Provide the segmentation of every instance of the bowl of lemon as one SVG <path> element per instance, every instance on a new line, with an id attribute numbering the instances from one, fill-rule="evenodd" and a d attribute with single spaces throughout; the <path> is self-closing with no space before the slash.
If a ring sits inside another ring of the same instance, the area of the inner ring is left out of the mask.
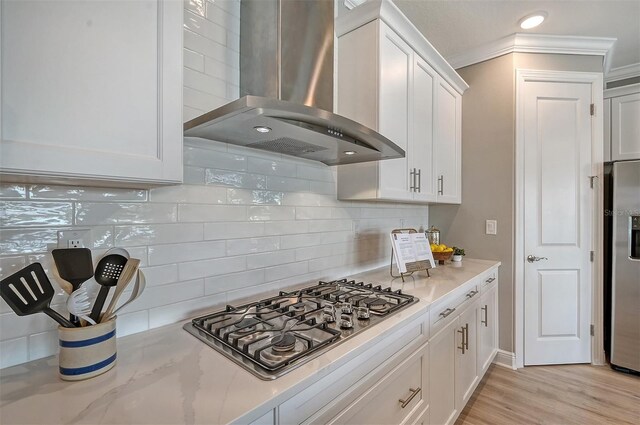
<path id="1" fill-rule="evenodd" d="M 431 244 L 430 246 L 434 259 L 442 265 L 448 260 L 452 257 L 454 249 L 443 244 Z"/>

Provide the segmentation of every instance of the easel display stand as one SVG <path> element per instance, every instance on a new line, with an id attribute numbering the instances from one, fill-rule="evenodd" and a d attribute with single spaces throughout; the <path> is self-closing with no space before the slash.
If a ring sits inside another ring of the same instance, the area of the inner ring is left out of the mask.
<path id="1" fill-rule="evenodd" d="M 414 243 L 416 236 L 408 237 L 405 235 L 419 234 L 414 228 L 404 228 L 402 229 L 395 229 L 391 231 L 392 248 L 390 266 L 390 275 L 395 278 L 400 277 L 404 283 L 404 276 L 410 276 L 415 272 L 423 270 L 427 272 L 427 276 L 430 278 L 429 269 L 435 267 L 435 265 L 431 251 L 430 252 L 428 241 L 422 241 L 422 237 L 419 237 L 418 243 Z M 397 242 L 399 238 L 399 235 L 403 235 L 404 247 L 403 251 L 408 250 L 410 253 L 403 252 L 401 253 L 396 251 Z M 394 255 L 400 275 L 398 276 L 393 274 L 393 269 Z M 408 259 L 408 261 L 403 260 Z"/>

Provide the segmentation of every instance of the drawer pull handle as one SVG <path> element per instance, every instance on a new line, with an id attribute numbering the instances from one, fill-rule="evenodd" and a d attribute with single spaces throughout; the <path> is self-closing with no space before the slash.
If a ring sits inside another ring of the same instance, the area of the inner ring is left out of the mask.
<path id="1" fill-rule="evenodd" d="M 484 319 L 481 318 L 481 324 L 484 324 L 486 328 L 487 326 L 488 328 L 488 307 L 486 303 L 481 309 L 484 313 Z"/>
<path id="2" fill-rule="evenodd" d="M 490 278 L 485 281 L 486 283 L 490 283 L 494 281 L 495 281 L 495 277 L 492 277 Z"/>
<path id="3" fill-rule="evenodd" d="M 421 388 L 419 387 L 415 389 L 411 388 L 410 389 L 411 393 L 409 397 L 405 400 L 399 399 L 399 401 L 401 404 L 401 408 L 405 408 L 421 390 Z"/>
<path id="4" fill-rule="evenodd" d="M 455 308 L 447 308 L 447 309 L 440 313 L 439 315 L 441 318 L 445 318 L 449 315 L 455 311 Z"/>
<path id="5" fill-rule="evenodd" d="M 477 290 L 472 290 L 472 291 L 466 294 L 466 297 L 470 299 L 471 298 L 475 296 L 475 295 L 479 293 L 478 292 Z"/>

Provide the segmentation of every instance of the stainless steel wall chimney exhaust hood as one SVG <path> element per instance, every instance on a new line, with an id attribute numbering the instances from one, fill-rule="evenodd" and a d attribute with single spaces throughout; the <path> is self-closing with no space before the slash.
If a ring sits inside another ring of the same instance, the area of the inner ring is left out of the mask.
<path id="1" fill-rule="evenodd" d="M 240 51 L 240 88 L 241 98 L 185 123 L 184 135 L 250 147 L 323 162 L 329 166 L 404 157 L 405 152 L 391 141 L 375 131 L 349 119 L 333 113 L 333 63 L 334 17 L 333 0 L 241 0 Z"/>

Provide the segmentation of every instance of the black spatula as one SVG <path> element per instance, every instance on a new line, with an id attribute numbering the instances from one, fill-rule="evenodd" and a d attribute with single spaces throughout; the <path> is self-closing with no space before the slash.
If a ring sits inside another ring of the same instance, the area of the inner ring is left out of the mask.
<path id="1" fill-rule="evenodd" d="M 118 254 L 110 254 L 102 258 L 96 267 L 94 277 L 97 283 L 101 285 L 98 295 L 91 311 L 90 318 L 97 322 L 100 322 L 100 314 L 107 298 L 110 287 L 116 286 L 121 273 L 128 260 L 125 256 Z"/>
<path id="2" fill-rule="evenodd" d="M 0 295 L 18 316 L 24 316 L 42 312 L 48 315 L 64 327 L 75 327 L 71 322 L 49 307 L 54 294 L 54 290 L 40 263 L 34 263 L 4 279 L 0 283 Z"/>
<path id="3" fill-rule="evenodd" d="M 71 283 L 75 292 L 83 283 L 92 277 L 94 273 L 92 259 L 90 250 L 86 248 L 71 248 L 67 249 L 56 249 L 52 250 L 52 255 L 60 277 Z"/>
<path id="4" fill-rule="evenodd" d="M 56 249 L 52 250 L 52 254 L 59 276 L 63 279 L 71 283 L 74 291 L 78 289 L 82 284 L 93 276 L 93 266 L 91 252 L 88 248 L 70 248 L 66 249 Z M 77 317 L 71 315 L 70 320 L 77 325 L 80 323 Z"/>

